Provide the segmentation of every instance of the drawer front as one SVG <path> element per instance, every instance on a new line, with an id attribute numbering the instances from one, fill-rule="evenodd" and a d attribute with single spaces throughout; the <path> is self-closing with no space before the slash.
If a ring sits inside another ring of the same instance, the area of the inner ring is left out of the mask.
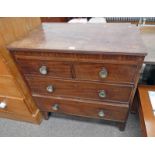
<path id="1" fill-rule="evenodd" d="M 113 85 L 100 83 L 93 82 L 95 83 L 87 82 L 83 82 L 67 80 L 63 80 L 48 78 L 34 77 L 31 77 L 27 78 L 29 84 L 34 94 L 39 94 L 51 96 L 55 96 L 66 97 L 90 99 L 94 100 L 107 101 L 112 101 L 117 102 L 128 103 L 132 89 L 132 87 L 128 86 Z"/>
<path id="2" fill-rule="evenodd" d="M 71 66 L 70 64 L 66 62 L 52 61 L 37 60 L 33 60 L 17 59 L 17 61 L 19 64 L 23 73 L 26 74 L 37 75 L 41 75 L 45 76 L 45 75 L 54 77 L 71 78 L 72 78 Z"/>
<path id="3" fill-rule="evenodd" d="M 0 112 L 5 112 L 24 115 L 30 114 L 30 111 L 29 113 L 28 109 L 25 104 L 23 99 L 16 99 L 8 98 L 0 96 Z"/>
<path id="4" fill-rule="evenodd" d="M 75 64 L 75 70 L 76 78 L 81 80 L 92 80 L 104 82 L 109 82 L 126 83 L 134 83 L 135 76 L 137 75 L 137 69 L 136 65 L 114 64 L 101 64 L 85 63 L 81 63 L 79 64 Z"/>
<path id="5" fill-rule="evenodd" d="M 62 99 L 56 98 L 48 98 L 34 97 L 34 99 L 36 102 L 41 111 L 55 112 L 68 114 L 72 115 L 88 117 L 93 118 L 98 118 L 108 120 L 119 121 L 124 122 L 126 119 L 128 112 L 128 106 L 117 106 L 113 104 L 109 105 L 105 103 L 102 102 L 101 104 L 95 104 L 95 102 L 90 101 L 70 100 L 63 98 Z"/>
<path id="6" fill-rule="evenodd" d="M 0 95 L 3 96 L 19 97 L 23 97 L 22 96 L 17 88 L 17 87 L 14 80 L 12 78 L 8 77 L 0 77 Z"/>

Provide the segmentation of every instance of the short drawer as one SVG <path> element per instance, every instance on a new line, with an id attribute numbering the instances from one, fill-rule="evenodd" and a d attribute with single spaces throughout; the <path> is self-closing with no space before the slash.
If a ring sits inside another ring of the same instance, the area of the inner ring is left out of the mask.
<path id="1" fill-rule="evenodd" d="M 66 62 L 56 61 L 51 61 L 39 60 L 27 59 L 29 60 L 25 59 L 18 59 L 17 57 L 17 63 L 19 63 L 21 70 L 23 73 L 24 74 L 36 75 L 49 76 L 55 77 L 70 78 L 72 77 L 71 67 L 70 63 Z"/>
<path id="2" fill-rule="evenodd" d="M 4 97 L 0 96 L 0 112 L 5 112 L 24 115 L 30 114 L 30 111 L 29 113 L 28 109 L 25 104 L 23 99 L 16 99 Z"/>
<path id="3" fill-rule="evenodd" d="M 105 102 L 99 103 L 101 102 L 84 101 L 83 99 L 82 101 L 78 100 L 71 100 L 63 98 L 50 98 L 38 97 L 34 97 L 34 99 L 36 102 L 41 111 L 54 112 L 62 113 L 67 114 L 79 116 L 81 116 L 93 118 L 98 118 L 107 120 L 118 121 L 122 122 L 126 121 L 127 116 L 128 112 L 128 106 L 120 106 L 112 104 L 110 105 Z"/>
<path id="4" fill-rule="evenodd" d="M 40 94 L 50 96 L 54 96 L 78 98 L 91 99 L 93 100 L 108 101 L 112 102 L 111 101 L 124 103 L 128 103 L 132 91 L 132 87 L 130 86 L 118 85 L 106 84 L 94 82 L 93 83 L 89 82 L 82 82 L 71 80 L 62 80 L 49 78 L 33 77 L 28 77 L 27 79 L 30 87 L 32 91 L 32 93 L 36 94 Z"/>
<path id="5" fill-rule="evenodd" d="M 0 76 L 0 95 L 5 96 L 17 97 L 21 97 L 23 96 L 19 93 L 21 92 L 19 91 L 13 78 L 7 77 L 2 76 L 1 78 Z"/>
<path id="6" fill-rule="evenodd" d="M 106 64 L 88 63 L 79 63 L 74 65 L 75 73 L 76 78 L 82 80 L 91 80 L 103 82 L 107 82 L 122 83 L 127 83 L 131 84 L 134 83 L 135 78 L 137 74 L 137 67 L 136 65 L 114 64 Z"/>

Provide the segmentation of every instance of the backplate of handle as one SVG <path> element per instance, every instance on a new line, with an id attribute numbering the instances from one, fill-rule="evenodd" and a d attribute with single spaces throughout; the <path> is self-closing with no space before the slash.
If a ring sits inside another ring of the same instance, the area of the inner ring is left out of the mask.
<path id="1" fill-rule="evenodd" d="M 48 67 L 44 65 L 40 67 L 39 70 L 40 74 L 45 75 L 48 73 L 47 68 Z"/>
<path id="2" fill-rule="evenodd" d="M 105 115 L 105 114 L 103 110 L 101 110 L 98 112 L 98 116 L 103 118 Z"/>
<path id="3" fill-rule="evenodd" d="M 0 109 L 5 109 L 7 106 L 6 102 L 2 101 L 0 103 Z"/>
<path id="4" fill-rule="evenodd" d="M 100 98 L 106 98 L 106 94 L 105 90 L 100 90 L 98 94 Z"/>
<path id="5" fill-rule="evenodd" d="M 54 92 L 54 88 L 53 85 L 48 85 L 46 88 L 47 92 L 51 93 Z"/>
<path id="6" fill-rule="evenodd" d="M 59 105 L 57 104 L 55 104 L 52 106 L 52 110 L 56 111 L 59 110 Z"/>
<path id="7" fill-rule="evenodd" d="M 99 76 L 102 80 L 103 79 L 107 78 L 108 74 L 107 70 L 105 69 L 107 68 L 102 68 L 100 72 L 99 71 Z"/>

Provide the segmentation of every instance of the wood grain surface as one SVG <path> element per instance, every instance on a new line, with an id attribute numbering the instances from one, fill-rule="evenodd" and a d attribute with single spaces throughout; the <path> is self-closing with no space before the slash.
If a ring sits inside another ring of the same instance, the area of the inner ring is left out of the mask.
<path id="1" fill-rule="evenodd" d="M 114 54 L 119 54 L 121 53 L 122 55 L 127 54 L 137 55 L 138 54 L 142 55 L 146 55 L 146 50 L 140 37 L 140 34 L 136 26 L 129 24 L 109 24 L 111 23 L 105 24 L 72 24 L 64 23 L 58 24 L 54 23 L 50 24 L 51 23 L 46 23 L 41 26 L 30 33 L 27 37 L 13 43 L 8 46 L 8 48 L 41 49 L 46 49 L 67 50 L 71 50 L 72 53 L 77 52 L 82 50 L 84 54 L 87 50 L 90 53 L 105 53 L 110 52 Z"/>
<path id="2" fill-rule="evenodd" d="M 11 57 L 10 54 L 6 48 L 6 45 L 25 36 L 32 30 L 41 24 L 40 19 L 41 18 L 23 18 L 17 17 L 13 18 L 9 17 L 4 17 L 6 18 L 0 18 L 0 94 L 1 98 L 0 99 L 6 98 L 7 110 L 1 110 L 0 113 L 0 117 L 3 117 L 17 120 L 21 120 L 36 123 L 40 123 L 42 119 L 41 112 L 40 114 L 39 110 L 34 102 L 27 86 L 23 80 L 23 78 L 19 72 L 17 67 Z"/>
<path id="3" fill-rule="evenodd" d="M 139 102 L 140 100 L 139 105 L 140 103 L 139 108 L 139 112 L 141 123 L 141 127 L 143 136 L 155 137 L 155 116 L 153 112 L 152 105 L 151 105 L 148 93 L 148 91 L 155 91 L 155 86 L 140 85 L 138 88 L 139 96 Z"/>
<path id="4" fill-rule="evenodd" d="M 3 57 L 2 57 L 0 53 L 0 76 L 3 76 L 12 77 L 12 75 L 9 70 L 6 63 L 7 63 Z"/>
<path id="5" fill-rule="evenodd" d="M 102 119 L 116 121 L 125 123 L 124 122 L 125 118 L 126 119 L 128 112 L 128 106 L 124 106 L 112 104 L 104 103 L 104 102 L 97 104 L 96 102 L 81 100 L 75 100 L 67 99 L 63 98 L 63 100 L 60 98 L 55 98 L 39 97 L 35 96 L 34 98 L 39 107 L 44 111 L 48 111 L 62 113 L 74 115 L 79 116 L 81 116 L 93 118 L 97 118 Z M 98 116 L 98 113 L 102 110 L 104 111 L 105 115 L 103 118 Z M 59 106 L 57 111 L 53 110 L 52 107 L 54 104 L 58 104 L 58 106 Z"/>
<path id="6" fill-rule="evenodd" d="M 50 96 L 70 97 L 75 98 L 79 98 L 95 100 L 106 101 L 112 102 L 111 101 L 120 103 L 128 103 L 130 99 L 132 88 L 132 86 L 116 85 L 99 83 L 90 81 L 89 82 L 83 81 L 68 80 L 49 78 L 34 77 L 30 77 L 30 76 L 26 78 L 32 91 L 32 93 L 36 94 L 40 94 Z M 106 97 L 104 98 L 100 98 L 99 96 L 99 92 L 102 90 L 104 90 L 106 94 Z M 47 90 L 48 85 L 52 85 L 54 89 L 55 90 L 51 93 L 50 94 Z"/>
<path id="7" fill-rule="evenodd" d="M 18 62 L 20 66 L 23 73 L 23 74 L 28 75 L 40 75 L 40 76 L 42 75 L 39 70 L 42 66 L 46 66 L 47 68 L 47 74 L 46 76 L 58 77 L 65 78 L 72 78 L 71 67 L 72 64 L 68 62 L 54 61 L 53 61 L 41 60 L 43 61 L 31 59 L 27 60 L 23 58 L 24 59 L 17 59 Z M 42 76 L 45 77 L 45 75 Z"/>
<path id="8" fill-rule="evenodd" d="M 115 83 L 124 83 L 133 84 L 135 80 L 135 76 L 137 71 L 137 66 L 135 65 L 127 65 L 129 64 L 120 65 L 116 63 L 115 64 L 97 63 L 99 64 L 91 63 L 78 63 L 74 65 L 75 71 L 76 80 L 77 79 L 82 80 L 80 79 L 88 80 L 104 82 Z M 107 77 L 105 78 L 101 78 L 99 75 L 99 73 L 103 68 L 107 70 Z M 126 76 L 124 76 L 124 73 L 126 73 Z"/>
<path id="9" fill-rule="evenodd" d="M 99 110 L 103 110 L 101 116 L 105 110 L 105 119 L 115 121 L 119 124 L 120 130 L 124 129 L 127 119 L 129 111 L 129 107 L 132 107 L 133 98 L 136 91 L 141 69 L 146 52 L 145 48 L 140 37 L 139 31 L 136 27 L 129 24 L 44 24 L 37 28 L 26 37 L 8 45 L 8 48 L 31 91 L 32 95 L 43 113 L 46 119 L 48 119 L 48 112 L 59 112 L 51 109 L 56 103 L 60 104 L 60 112 L 68 114 L 87 117 L 92 117 L 99 118 Z M 46 64 L 49 69 L 49 74 L 45 75 L 41 75 L 38 70 L 40 65 Z M 104 80 L 99 78 L 99 71 L 104 67 L 107 69 L 108 75 Z M 106 94 L 104 98 L 99 97 L 99 93 L 104 90 Z M 53 91 L 49 93 L 46 88 L 52 85 Z M 53 108 L 57 110 L 57 105 Z M 40 97 L 37 100 L 36 97 Z"/>

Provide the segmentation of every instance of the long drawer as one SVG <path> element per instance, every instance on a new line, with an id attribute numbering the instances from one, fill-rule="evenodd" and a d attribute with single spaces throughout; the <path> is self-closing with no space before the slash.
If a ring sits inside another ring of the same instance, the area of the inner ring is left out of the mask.
<path id="1" fill-rule="evenodd" d="M 94 100 L 107 101 L 111 101 L 123 103 L 128 103 L 132 90 L 132 86 L 116 85 L 99 83 L 95 82 L 87 82 L 72 80 L 64 80 L 49 78 L 36 77 L 32 76 L 34 77 L 27 77 L 27 80 L 31 89 L 33 94 L 40 94 L 50 96 L 70 97 L 81 98 Z"/>
<path id="2" fill-rule="evenodd" d="M 25 104 L 23 99 L 17 99 L 9 98 L 2 96 L 0 96 L 0 112 L 13 113 L 15 114 L 26 115 L 31 113 L 28 111 L 28 109 Z"/>
<path id="3" fill-rule="evenodd" d="M 126 119 L 128 112 L 128 105 L 123 106 L 112 104 L 109 105 L 108 103 L 104 102 L 100 103 L 100 102 L 87 101 L 81 100 L 72 100 L 63 98 L 53 97 L 55 98 L 50 98 L 40 97 L 34 96 L 34 100 L 35 100 L 39 108 L 43 111 L 63 113 L 72 115 L 88 117 L 93 118 L 98 118 L 107 120 L 111 120 L 115 121 L 124 122 Z"/>

